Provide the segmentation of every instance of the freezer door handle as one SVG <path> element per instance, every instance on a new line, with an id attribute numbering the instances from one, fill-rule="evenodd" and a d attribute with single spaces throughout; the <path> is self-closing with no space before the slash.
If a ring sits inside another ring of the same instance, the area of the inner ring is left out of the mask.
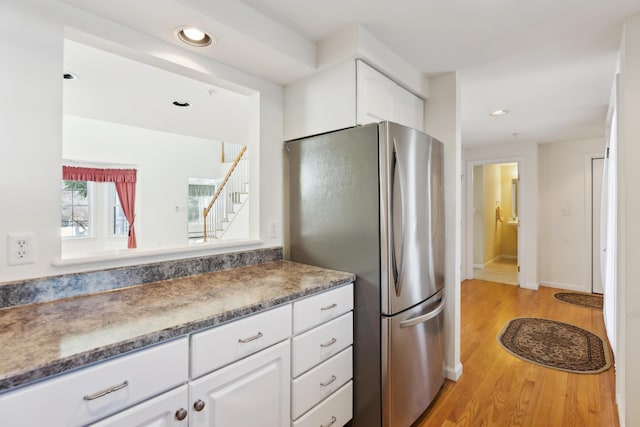
<path id="1" fill-rule="evenodd" d="M 440 314 L 444 310 L 446 301 L 444 296 L 440 299 L 440 304 L 433 310 L 428 313 L 412 318 L 403 321 L 399 324 L 401 328 L 404 328 L 414 326 L 418 324 L 423 323 L 434 318 Z"/>

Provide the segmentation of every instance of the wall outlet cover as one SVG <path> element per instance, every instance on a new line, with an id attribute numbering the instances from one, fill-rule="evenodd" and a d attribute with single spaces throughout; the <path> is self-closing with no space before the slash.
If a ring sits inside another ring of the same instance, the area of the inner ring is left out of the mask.
<path id="1" fill-rule="evenodd" d="M 9 233 L 7 237 L 7 265 L 14 265 L 31 264 L 35 262 L 35 238 L 34 233 Z"/>

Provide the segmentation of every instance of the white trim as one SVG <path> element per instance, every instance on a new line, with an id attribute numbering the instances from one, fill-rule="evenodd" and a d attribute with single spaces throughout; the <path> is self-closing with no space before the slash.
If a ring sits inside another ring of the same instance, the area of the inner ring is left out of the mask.
<path id="1" fill-rule="evenodd" d="M 485 263 L 481 264 L 473 264 L 473 268 L 483 269 L 486 268 L 487 265 L 493 262 L 499 261 L 500 260 L 502 256 L 500 255 L 497 256 L 490 260 Z"/>
<path id="2" fill-rule="evenodd" d="M 459 363 L 453 368 L 446 366 L 445 365 L 444 374 L 445 378 L 450 380 L 453 381 L 458 381 L 458 379 L 462 376 L 463 372 L 463 367 L 462 363 Z"/>
<path id="3" fill-rule="evenodd" d="M 541 281 L 540 284 L 541 285 L 552 288 L 568 290 L 580 292 L 591 292 L 589 291 L 585 291 L 585 287 L 577 285 L 545 281 Z"/>
<path id="4" fill-rule="evenodd" d="M 517 260 L 518 258 L 518 256 L 516 255 L 505 255 L 503 254 L 498 256 L 499 259 L 507 259 L 511 260 L 513 259 Z"/>
<path id="5" fill-rule="evenodd" d="M 533 290 L 537 291 L 539 287 L 538 284 L 519 284 L 518 286 L 521 288 L 526 289 Z"/>
<path id="6" fill-rule="evenodd" d="M 115 251 L 99 255 L 87 257 L 62 259 L 58 258 L 53 259 L 50 263 L 52 267 L 62 267 L 93 264 L 114 261 L 119 261 L 126 260 L 125 265 L 133 265 L 140 264 L 141 260 L 159 255 L 183 255 L 187 256 L 211 254 L 226 253 L 226 249 L 254 246 L 261 249 L 262 240 L 244 240 L 242 241 L 231 241 L 207 243 L 175 248 L 167 248 L 148 250 L 129 249 L 120 251 Z M 151 260 L 146 262 L 156 262 L 159 260 Z"/>
<path id="7" fill-rule="evenodd" d="M 618 427 L 625 427 L 626 423 L 625 415 L 626 413 L 626 409 L 623 394 L 619 393 L 616 393 L 616 401 L 618 409 L 618 414 L 620 426 Z"/>
<path id="8" fill-rule="evenodd" d="M 588 243 L 585 247 L 586 259 L 585 265 L 586 271 L 586 276 L 587 292 L 593 292 L 593 279 L 592 275 L 593 267 L 592 249 L 594 236 L 592 234 L 593 230 L 592 223 L 592 189 L 593 159 L 604 159 L 604 153 L 591 153 L 589 154 L 585 154 L 585 189 L 585 236 L 588 236 Z"/>

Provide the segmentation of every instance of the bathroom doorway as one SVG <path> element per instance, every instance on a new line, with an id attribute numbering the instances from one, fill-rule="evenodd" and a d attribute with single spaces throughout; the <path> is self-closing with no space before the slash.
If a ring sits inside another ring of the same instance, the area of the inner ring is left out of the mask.
<path id="1" fill-rule="evenodd" d="M 473 269 L 472 278 L 514 285 L 518 285 L 518 231 L 520 223 L 518 211 L 519 203 L 519 175 L 517 162 L 474 164 L 472 171 L 472 214 L 471 231 L 473 243 Z"/>

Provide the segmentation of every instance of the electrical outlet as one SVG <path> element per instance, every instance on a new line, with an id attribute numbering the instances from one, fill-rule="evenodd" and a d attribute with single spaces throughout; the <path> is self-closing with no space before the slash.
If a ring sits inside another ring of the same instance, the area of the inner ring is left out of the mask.
<path id="1" fill-rule="evenodd" d="M 270 238 L 274 238 L 278 237 L 277 223 L 274 220 L 270 225 Z"/>
<path id="2" fill-rule="evenodd" d="M 34 263 L 35 256 L 34 233 L 9 233 L 7 240 L 7 265 L 17 265 Z"/>

